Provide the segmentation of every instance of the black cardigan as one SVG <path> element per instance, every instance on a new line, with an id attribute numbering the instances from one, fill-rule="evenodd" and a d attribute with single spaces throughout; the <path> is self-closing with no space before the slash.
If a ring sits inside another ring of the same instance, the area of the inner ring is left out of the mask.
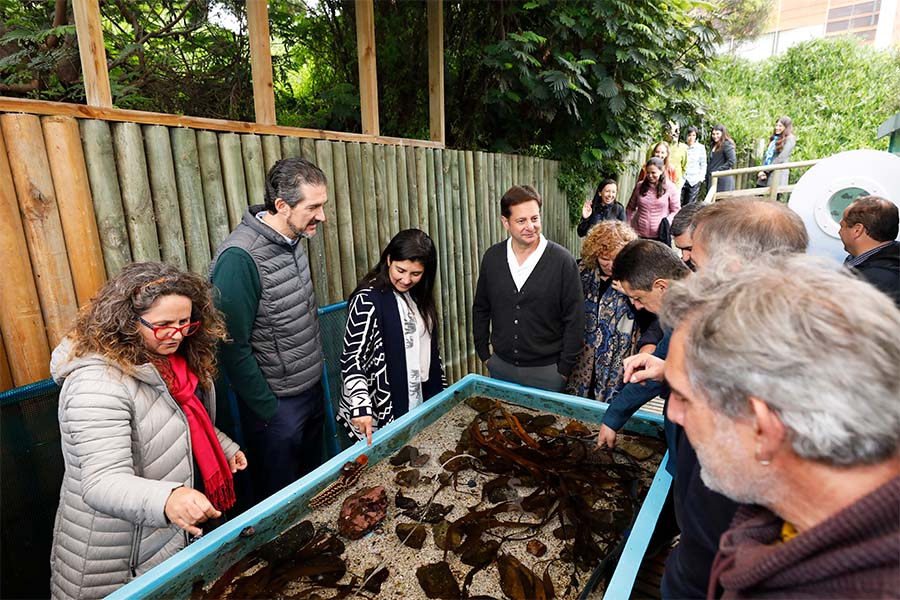
<path id="1" fill-rule="evenodd" d="M 569 376 L 583 344 L 584 328 L 584 298 L 576 261 L 568 250 L 549 240 L 545 251 L 521 290 L 517 291 L 507 261 L 507 241 L 494 245 L 485 252 L 482 260 L 473 307 L 473 330 L 475 349 L 483 362 L 491 356 L 491 348 L 503 360 L 517 366 L 530 367 L 556 364 L 560 375 Z"/>

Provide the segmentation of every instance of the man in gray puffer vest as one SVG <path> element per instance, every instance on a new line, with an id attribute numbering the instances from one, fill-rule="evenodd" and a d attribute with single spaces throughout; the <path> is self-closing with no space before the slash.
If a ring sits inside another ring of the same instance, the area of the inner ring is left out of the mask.
<path id="1" fill-rule="evenodd" d="M 324 414 L 322 385 L 323 359 L 316 302 L 308 260 L 299 239 L 315 235 L 318 223 L 326 221 L 323 208 L 327 198 L 326 177 L 319 168 L 305 159 L 291 158 L 278 161 L 267 174 L 264 206 L 251 206 L 238 226 L 220 246 L 211 268 L 211 280 L 218 291 L 216 303 L 225 316 L 230 340 L 220 348 L 219 412 L 239 422 L 253 468 L 250 472 L 257 501 L 261 501 L 320 465 Z M 226 393 L 222 393 L 227 384 L 238 398 L 239 415 L 230 415 Z M 229 430 L 227 417 L 221 420 L 225 430 Z"/>

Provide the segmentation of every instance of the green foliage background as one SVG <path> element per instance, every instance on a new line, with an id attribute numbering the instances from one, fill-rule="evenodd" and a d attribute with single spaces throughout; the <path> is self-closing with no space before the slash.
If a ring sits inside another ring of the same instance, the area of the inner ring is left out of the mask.
<path id="1" fill-rule="evenodd" d="M 749 152 L 757 139 L 770 137 L 776 120 L 783 115 L 791 116 L 798 142 L 792 160 L 822 158 L 841 151 L 863 148 L 887 150 L 888 139 L 875 140 L 878 126 L 900 110 L 900 49 L 878 50 L 851 37 L 812 40 L 792 47 L 782 55 L 758 62 L 727 56 L 717 58 L 706 77 L 707 91 L 694 94 L 694 98 L 706 105 L 705 130 L 717 123 L 724 123 L 740 151 Z"/>
<path id="2" fill-rule="evenodd" d="M 569 196 L 571 217 L 576 221 L 585 191 L 603 177 L 620 175 L 635 167 L 624 162 L 637 149 L 659 138 L 666 120 L 700 126 L 705 141 L 713 124 L 724 122 L 744 155 L 770 134 L 775 120 L 785 113 L 794 119 L 798 144 L 793 159 L 817 158 L 854 148 L 886 148 L 887 140 L 874 140 L 878 125 L 900 109 L 900 50 L 878 51 L 851 38 L 816 40 L 793 47 L 784 54 L 759 63 L 713 54 L 721 31 L 730 36 L 753 35 L 772 0 L 504 0 L 444 0 L 445 114 L 448 147 L 541 156 L 561 160 L 560 182 Z M 254 119 L 245 0 L 106 0 L 100 3 L 114 104 L 118 107 L 240 120 Z M 284 125 L 353 132 L 361 131 L 354 0 L 268 0 L 277 119 Z M 0 0 L 0 94 L 83 103 L 84 99 L 71 4 L 45 0 Z M 402 0 L 378 0 L 375 13 L 380 128 L 385 136 L 428 138 L 427 4 Z"/>

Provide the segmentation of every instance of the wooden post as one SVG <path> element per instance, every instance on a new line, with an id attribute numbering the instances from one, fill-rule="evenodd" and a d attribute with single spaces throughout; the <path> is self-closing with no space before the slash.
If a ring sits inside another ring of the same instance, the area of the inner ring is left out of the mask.
<path id="1" fill-rule="evenodd" d="M 266 175 L 277 161 L 282 158 L 281 140 L 278 136 L 270 135 L 264 135 L 261 140 L 264 170 Z"/>
<path id="2" fill-rule="evenodd" d="M 281 156 L 284 158 L 294 158 L 304 156 L 301 150 L 300 138 L 285 136 L 281 136 Z M 315 141 L 310 139 L 303 141 L 308 141 L 312 146 L 313 157 L 312 162 L 317 165 L 315 153 Z"/>
<path id="3" fill-rule="evenodd" d="M 42 119 L 43 132 L 56 194 L 78 306 L 84 306 L 106 281 L 106 275 L 85 163 L 78 125 L 73 117 L 46 117 Z"/>
<path id="4" fill-rule="evenodd" d="M 415 227 L 427 232 L 428 228 L 422 226 L 421 219 L 418 215 L 419 209 L 419 200 L 416 194 L 416 183 L 415 179 L 416 161 L 415 157 L 411 152 L 412 162 L 407 164 L 405 148 L 396 148 L 396 158 L 392 159 L 390 148 L 388 150 L 388 198 L 397 208 L 397 219 L 398 231 Z M 391 159 L 397 164 L 397 180 L 391 179 L 390 173 Z M 410 216 L 414 206 L 417 218 L 413 222 Z M 409 207 L 406 213 L 406 221 L 403 220 L 403 206 Z M 409 178 L 411 172 L 413 177 Z M 393 199 L 390 194 L 394 194 Z"/>
<path id="5" fill-rule="evenodd" d="M 72 4 L 75 20 L 80 59 L 82 68 L 87 104 L 91 106 L 106 108 L 112 108 L 112 101 L 98 0 L 74 0 Z"/>
<path id="6" fill-rule="evenodd" d="M 274 92 L 267 4 L 266 0 L 250 0 L 246 5 L 249 38 L 250 42 L 251 66 L 256 122 L 260 124 L 276 125 Z"/>
<path id="7" fill-rule="evenodd" d="M 7 354 L 2 338 L 0 335 L 0 393 L 14 388 L 14 384 Z"/>
<path id="8" fill-rule="evenodd" d="M 770 201 L 777 201 L 778 195 L 779 186 L 778 179 L 780 179 L 780 175 L 781 171 L 772 170 L 768 172 L 769 196 Z"/>
<path id="9" fill-rule="evenodd" d="M 356 276 L 358 282 L 378 260 L 372 260 L 368 253 L 366 220 L 371 220 L 372 215 L 368 215 L 365 209 L 363 183 L 361 148 L 359 143 L 344 143 L 347 161 L 350 197 L 352 234 L 353 238 Z"/>
<path id="10" fill-rule="evenodd" d="M 342 298 L 348 298 L 357 285 L 355 246 L 352 218 L 348 164 L 346 148 L 350 144 L 331 142 L 332 149 L 334 178 L 334 190 L 333 194 L 336 211 L 336 228 L 340 251 L 340 269 L 343 288 Z"/>
<path id="11" fill-rule="evenodd" d="M 374 149 L 372 144 L 365 143 L 360 146 L 361 152 L 362 180 L 363 187 L 360 191 L 365 209 L 364 216 L 367 254 L 372 267 L 379 259 L 382 247 L 379 242 L 378 227 L 378 221 L 379 207 L 377 203 L 374 160 Z"/>
<path id="12" fill-rule="evenodd" d="M 120 187 L 131 244 L 132 255 L 135 261 L 160 261 L 160 248 L 153 207 L 144 151 L 142 133 L 139 125 L 134 123 L 113 123 L 112 129 Z"/>
<path id="13" fill-rule="evenodd" d="M 77 311 L 77 303 L 70 269 L 66 256 L 65 242 L 55 196 L 52 178 L 38 116 L 19 114 L 4 114 L 0 119 L 24 227 L 25 236 L 47 330 L 47 337 L 51 346 L 57 345 L 74 322 Z"/>
<path id="14" fill-rule="evenodd" d="M 374 0 L 356 0 L 355 4 L 360 88 L 360 97 L 362 124 L 362 133 L 379 136 L 378 97 L 376 63 L 376 51 L 374 21 Z"/>
<path id="15" fill-rule="evenodd" d="M 162 260 L 181 269 L 187 269 L 188 265 L 180 210 L 178 200 L 178 194 L 170 139 L 169 128 L 161 125 L 143 126 L 144 142 L 152 197 Z"/>
<path id="16" fill-rule="evenodd" d="M 247 189 L 245 177 L 240 137 L 234 133 L 218 134 L 218 142 L 223 174 L 225 194 L 230 229 L 235 229 L 240 222 L 248 206 Z"/>
<path id="17" fill-rule="evenodd" d="M 13 350 L 7 355 L 14 385 L 23 385 L 45 379 L 49 373 L 50 352 L 33 273 L 29 259 L 15 188 L 4 142 L 4 136 L 0 133 L 0 254 L 3 258 L 5 283 L 0 286 L 0 328 L 6 346 Z"/>
<path id="18" fill-rule="evenodd" d="M 98 230 L 100 236 L 107 277 L 113 277 L 126 265 L 131 262 L 132 258 L 121 195 L 119 187 L 112 140 L 109 124 L 105 121 L 90 119 L 84 119 L 79 122 L 83 140 L 83 146 Z"/>
<path id="19" fill-rule="evenodd" d="M 327 225 L 322 223 L 317 229 L 316 235 L 308 239 L 309 259 L 316 299 L 320 307 L 328 304 L 328 265 L 325 244 L 325 233 Z M 317 165 L 317 155 L 314 141 L 310 139 L 304 139 L 302 145 L 297 138 L 291 138 L 296 144 L 298 152 L 293 156 L 301 157 Z M 282 156 L 288 158 L 284 148 L 293 149 L 293 143 L 285 144 L 283 139 L 282 144 Z"/>
<path id="20" fill-rule="evenodd" d="M 428 0 L 427 12 L 428 32 L 429 97 L 429 110 L 430 140 L 445 144 L 444 82 L 443 9 L 443 0 Z"/>
<path id="21" fill-rule="evenodd" d="M 367 218 L 375 227 L 366 235 L 374 235 L 375 243 L 369 246 L 369 255 L 372 259 L 373 264 L 381 254 L 381 249 L 385 247 L 391 239 L 389 236 L 391 228 L 390 209 L 387 199 L 387 185 L 385 169 L 384 145 L 379 144 L 363 144 L 363 170 L 366 180 L 366 206 L 371 208 L 365 212 L 376 218 Z"/>
<path id="22" fill-rule="evenodd" d="M 266 174 L 260 138 L 256 134 L 241 135 L 241 142 L 248 199 L 250 206 L 262 204 L 264 200 Z"/>
<path id="23" fill-rule="evenodd" d="M 170 131 L 182 224 L 186 246 L 186 252 L 189 269 L 195 273 L 206 276 L 211 258 L 211 252 L 206 214 L 204 203 L 195 130 L 185 128 L 174 128 Z"/>
<path id="24" fill-rule="evenodd" d="M 326 264 L 328 269 L 328 303 L 333 303 L 344 299 L 342 288 L 340 246 L 338 236 L 339 231 L 337 209 L 335 171 L 333 165 L 333 157 L 330 142 L 323 140 L 318 140 L 314 143 L 317 166 L 326 174 L 329 185 L 328 200 L 325 205 L 326 222 L 323 230 L 316 234 L 323 237 L 325 249 Z"/>
<path id="25" fill-rule="evenodd" d="M 227 237 L 230 231 L 221 166 L 218 149 L 218 141 L 215 133 L 210 131 L 197 131 L 197 145 L 203 194 L 203 200 L 205 204 L 210 246 L 213 257 L 218 247 Z"/>

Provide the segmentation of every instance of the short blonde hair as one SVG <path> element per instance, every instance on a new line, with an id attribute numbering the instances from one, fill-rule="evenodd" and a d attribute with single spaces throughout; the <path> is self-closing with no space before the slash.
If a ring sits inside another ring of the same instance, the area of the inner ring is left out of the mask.
<path id="1" fill-rule="evenodd" d="M 598 258 L 602 256 L 611 260 L 628 243 L 638 238 L 634 230 L 626 223 L 616 220 L 604 220 L 592 227 L 582 245 L 581 255 L 584 263 L 591 265 L 595 264 Z"/>

